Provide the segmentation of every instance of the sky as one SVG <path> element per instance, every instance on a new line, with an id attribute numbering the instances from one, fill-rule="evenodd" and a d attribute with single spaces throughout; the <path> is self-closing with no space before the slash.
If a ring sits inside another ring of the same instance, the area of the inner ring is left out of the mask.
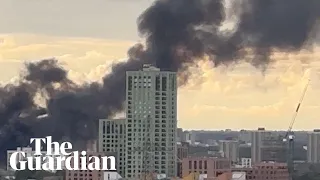
<path id="1" fill-rule="evenodd" d="M 127 49 L 138 41 L 142 41 L 136 30 L 136 18 L 151 4 L 151 0 L 67 0 L 0 0 L 0 81 L 4 83 L 17 79 L 25 62 L 54 57 L 69 70 L 69 76 L 77 82 L 90 81 L 99 81 L 110 69 L 111 64 L 126 58 Z M 319 128 L 320 108 L 320 103 L 318 99 L 320 90 L 320 49 L 316 48 L 314 53 L 303 51 L 293 54 L 287 54 L 279 52 L 274 52 L 273 57 L 276 61 L 267 70 L 264 74 L 247 64 L 241 64 L 228 68 L 224 67 L 214 68 L 205 60 L 200 63 L 200 67 L 186 86 L 179 88 L 178 99 L 178 126 L 187 129 L 256 129 L 261 126 L 270 129 L 287 129 L 307 81 L 311 80 L 308 90 L 299 112 L 294 129 L 299 130 L 308 130 Z"/>

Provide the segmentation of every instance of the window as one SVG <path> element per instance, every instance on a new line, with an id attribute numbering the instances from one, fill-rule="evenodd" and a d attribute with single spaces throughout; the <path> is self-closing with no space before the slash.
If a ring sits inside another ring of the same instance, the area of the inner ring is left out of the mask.
<path id="1" fill-rule="evenodd" d="M 189 169 L 192 169 L 192 161 L 189 161 Z"/>
<path id="2" fill-rule="evenodd" d="M 162 91 L 166 91 L 167 89 L 167 78 L 166 77 L 162 77 Z"/>
<path id="3" fill-rule="evenodd" d="M 158 76 L 156 76 L 156 91 L 159 91 L 160 89 L 160 77 Z"/>

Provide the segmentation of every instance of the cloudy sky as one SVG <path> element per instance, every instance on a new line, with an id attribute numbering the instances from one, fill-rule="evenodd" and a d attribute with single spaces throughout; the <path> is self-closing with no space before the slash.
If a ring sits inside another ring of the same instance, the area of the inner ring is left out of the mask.
<path id="1" fill-rule="evenodd" d="M 136 17 L 150 4 L 151 0 L 57 0 L 0 0 L 0 81 L 6 82 L 17 78 L 24 62 L 51 57 L 55 57 L 60 60 L 62 64 L 68 68 L 70 77 L 77 81 L 84 80 L 99 80 L 108 71 L 111 63 L 125 58 L 127 49 L 136 42 L 140 40 L 136 30 Z M 259 127 L 265 127 L 269 129 L 287 129 L 307 80 L 311 79 L 310 85 L 296 122 L 294 129 L 313 129 L 320 126 L 320 103 L 318 99 L 320 90 L 320 53 L 301 52 L 294 54 L 285 54 L 277 51 L 272 57 L 277 60 L 267 71 L 265 75 L 246 64 L 241 64 L 232 68 L 212 68 L 210 64 L 205 62 L 201 63 L 202 70 L 194 76 L 188 85 L 179 89 L 178 116 L 180 127 L 188 129 L 255 129 Z"/>

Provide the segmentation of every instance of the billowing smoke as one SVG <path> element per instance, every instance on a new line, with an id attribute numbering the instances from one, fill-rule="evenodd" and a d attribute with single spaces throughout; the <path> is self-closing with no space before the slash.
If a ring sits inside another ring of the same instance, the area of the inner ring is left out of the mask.
<path id="1" fill-rule="evenodd" d="M 0 88 L 0 150 L 2 159 L 6 150 L 28 145 L 30 137 L 36 137 L 52 135 L 55 140 L 69 139 L 74 142 L 92 139 L 96 137 L 98 119 L 111 117 L 115 114 L 122 111 L 125 98 L 125 72 L 129 70 L 138 70 L 146 63 L 154 64 L 163 70 L 177 71 L 182 79 L 181 84 L 187 83 L 191 72 L 187 68 L 197 64 L 198 60 L 206 56 L 215 66 L 232 64 L 244 60 L 250 62 L 257 67 L 265 67 L 270 61 L 270 53 L 275 49 L 287 52 L 298 51 L 305 48 L 314 43 L 316 33 L 315 29 L 319 18 L 320 0 L 235 0 L 237 6 L 232 6 L 230 11 L 235 13 L 238 17 L 237 28 L 233 33 L 225 32 L 220 30 L 226 15 L 223 0 L 165 0 L 157 1 L 138 18 L 138 30 L 146 39 L 146 46 L 138 44 L 128 50 L 128 61 L 112 65 L 112 72 L 103 77 L 103 83 L 89 83 L 78 86 L 67 77 L 67 71 L 58 65 L 57 61 L 53 59 L 48 59 L 37 62 L 26 64 L 26 72 L 22 73 L 21 82 L 17 85 L 7 85 Z M 46 105 L 42 107 L 36 103 L 36 98 L 39 94 L 46 99 Z"/>

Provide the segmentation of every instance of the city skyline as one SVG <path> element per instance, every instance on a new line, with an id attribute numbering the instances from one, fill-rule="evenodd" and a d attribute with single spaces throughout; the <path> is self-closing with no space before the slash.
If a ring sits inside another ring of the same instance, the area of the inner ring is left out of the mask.
<path id="1" fill-rule="evenodd" d="M 270 129 L 287 129 L 307 79 L 311 77 L 311 84 L 301 108 L 293 129 L 316 129 L 320 113 L 320 106 L 316 99 L 320 86 L 319 79 L 320 65 L 317 59 L 319 53 L 302 52 L 298 54 L 287 55 L 279 53 L 273 56 L 278 61 L 268 70 L 264 76 L 257 70 L 245 64 L 241 64 L 232 70 L 227 71 L 222 67 L 214 69 L 207 63 L 202 64 L 202 71 L 199 76 L 196 72 L 187 86 L 179 89 L 178 96 L 178 126 L 187 129 L 256 129 L 261 126 Z M 104 75 L 113 60 L 125 59 L 127 49 L 139 39 L 137 35 L 135 22 L 136 17 L 149 5 L 150 1 L 141 1 L 133 8 L 128 8 L 121 14 L 123 18 L 119 24 L 111 20 L 111 16 L 120 15 L 120 12 L 105 12 L 100 8 L 104 5 L 110 5 L 116 2 L 109 2 L 105 4 L 101 1 L 94 3 L 82 3 L 83 7 L 90 5 L 88 12 L 100 7 L 98 13 L 91 15 L 93 20 L 101 17 L 100 21 L 91 22 L 90 28 L 81 29 L 81 8 L 74 10 L 74 16 L 67 15 L 67 10 L 74 2 L 64 4 L 60 1 L 51 2 L 52 7 L 66 6 L 66 8 L 55 11 L 43 12 L 33 10 L 42 4 L 39 2 L 31 1 L 26 4 L 16 0 L 10 0 L 14 4 L 8 4 L 9 0 L 0 1 L 0 60 L 0 81 L 7 81 L 18 76 L 19 71 L 22 67 L 24 61 L 37 60 L 50 57 L 55 57 L 71 71 L 70 76 L 77 80 L 86 79 L 92 81 L 97 80 Z M 22 10 L 20 14 L 7 13 L 18 7 L 19 2 L 22 7 L 27 6 L 34 9 Z M 52 24 L 48 27 L 42 25 L 50 15 Z M 69 19 L 60 18 L 59 11 Z M 5 21 L 8 19 L 13 19 L 8 26 Z M 38 17 L 39 12 L 43 14 L 43 18 Z M 30 24 L 22 23 L 30 19 Z M 23 12 L 28 14 L 27 18 L 23 16 Z M 53 25 L 60 28 L 52 29 Z M 118 6 L 124 5 L 122 1 Z M 71 23 L 72 19 L 78 19 Z M 88 23 L 88 19 L 83 20 Z"/>

